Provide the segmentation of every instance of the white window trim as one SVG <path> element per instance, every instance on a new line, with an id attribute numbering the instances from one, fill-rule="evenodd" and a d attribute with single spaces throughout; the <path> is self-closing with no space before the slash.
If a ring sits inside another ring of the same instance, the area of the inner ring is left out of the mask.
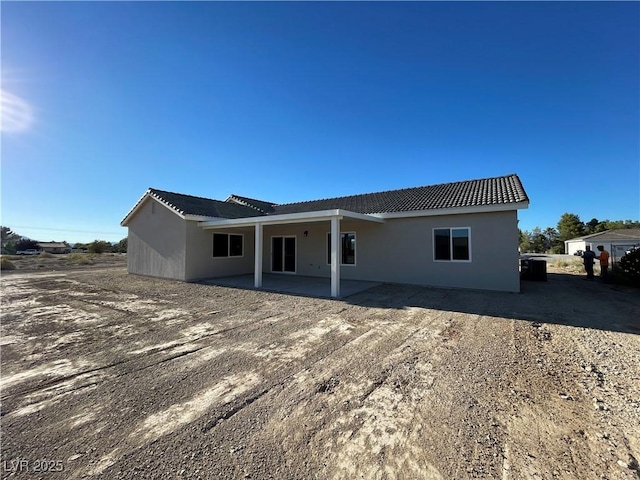
<path id="1" fill-rule="evenodd" d="M 244 234 L 240 233 L 226 233 L 214 232 L 212 236 L 212 243 L 213 241 L 213 235 L 227 235 L 227 256 L 214 256 L 213 251 L 213 244 L 212 247 L 212 258 L 216 259 L 229 258 L 244 258 L 245 244 Z M 242 237 L 242 255 L 231 255 L 231 247 L 230 236 L 238 236 Z"/>
<path id="2" fill-rule="evenodd" d="M 432 256 L 433 262 L 442 263 L 472 263 L 472 247 L 471 226 L 440 226 L 438 227 L 432 227 Z M 453 258 L 453 237 L 451 234 L 451 230 L 455 229 L 458 230 L 466 229 L 468 233 L 468 241 L 469 259 L 465 260 L 461 259 L 454 259 L 444 260 L 436 259 L 436 251 L 435 230 L 442 230 L 447 229 L 450 231 L 450 254 Z"/>
<path id="3" fill-rule="evenodd" d="M 340 250 L 339 254 L 340 262 L 340 266 L 353 267 L 357 266 L 357 256 L 358 258 L 357 249 L 358 251 L 357 242 L 357 233 L 354 231 L 340 231 L 340 237 L 344 234 L 353 234 L 355 238 L 356 242 L 356 248 L 354 254 L 354 264 L 346 264 L 342 263 L 342 253 Z M 331 232 L 327 232 L 326 237 L 326 247 L 328 251 L 331 247 L 329 239 Z M 330 260 L 326 265 L 331 265 Z M 340 247 L 342 244 L 340 241 L 339 243 Z"/>

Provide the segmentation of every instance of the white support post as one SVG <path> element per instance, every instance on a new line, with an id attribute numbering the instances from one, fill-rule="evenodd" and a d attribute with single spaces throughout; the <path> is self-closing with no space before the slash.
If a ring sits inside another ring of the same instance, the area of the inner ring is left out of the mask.
<path id="1" fill-rule="evenodd" d="M 337 217 L 332 217 L 331 220 L 331 297 L 336 298 L 340 296 L 340 262 L 339 258 L 340 236 L 340 219 Z"/>
<path id="2" fill-rule="evenodd" d="M 262 288 L 262 274 L 263 252 L 263 225 L 260 223 L 255 223 L 255 239 L 254 256 L 255 260 L 254 271 L 254 284 L 255 288 Z"/>

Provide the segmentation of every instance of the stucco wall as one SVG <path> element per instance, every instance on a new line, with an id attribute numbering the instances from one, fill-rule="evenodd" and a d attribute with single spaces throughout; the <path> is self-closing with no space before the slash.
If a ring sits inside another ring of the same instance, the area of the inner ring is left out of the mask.
<path id="1" fill-rule="evenodd" d="M 129 273 L 185 280 L 185 256 L 186 222 L 154 199 L 148 198 L 128 223 L 128 242 L 127 263 Z"/>
<path id="2" fill-rule="evenodd" d="M 191 280 L 254 273 L 254 255 L 255 233 L 254 228 L 242 229 L 204 230 L 197 226 L 197 221 L 188 221 L 186 226 L 187 242 L 188 247 L 186 253 L 186 280 Z M 243 257 L 213 257 L 213 233 L 243 235 Z"/>
<path id="3" fill-rule="evenodd" d="M 449 287 L 510 291 L 520 291 L 518 264 L 518 236 L 516 211 L 479 214 L 396 219 L 389 219 L 383 224 L 342 220 L 340 232 L 356 231 L 356 266 L 341 266 L 341 278 L 355 279 Z M 327 234 L 330 230 L 329 221 L 319 223 L 264 227 L 265 238 L 263 272 L 271 272 L 271 237 L 279 235 L 295 235 L 297 239 L 297 274 L 328 277 L 331 269 L 327 263 Z M 433 258 L 433 229 L 443 227 L 471 227 L 471 262 L 436 262 Z M 308 236 L 303 236 L 306 229 Z"/>

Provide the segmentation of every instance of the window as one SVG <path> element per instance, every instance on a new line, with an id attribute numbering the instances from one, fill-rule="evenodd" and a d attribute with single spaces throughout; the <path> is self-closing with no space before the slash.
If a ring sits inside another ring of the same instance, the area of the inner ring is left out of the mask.
<path id="1" fill-rule="evenodd" d="M 214 233 L 213 236 L 213 257 L 239 257 L 243 256 L 243 235 L 224 234 Z"/>
<path id="2" fill-rule="evenodd" d="M 229 256 L 233 257 L 238 256 L 243 256 L 243 235 L 229 235 Z"/>
<path id="3" fill-rule="evenodd" d="M 470 228 L 464 227 L 462 228 L 442 228 L 433 230 L 434 240 L 434 260 L 439 261 L 470 261 Z"/>
<path id="4" fill-rule="evenodd" d="M 355 253 L 356 245 L 356 236 L 354 232 L 350 232 L 348 233 L 341 233 L 340 250 L 339 254 L 341 265 L 355 265 L 356 261 Z M 331 235 L 330 233 L 326 234 L 328 239 L 327 244 L 327 263 L 331 264 Z"/>

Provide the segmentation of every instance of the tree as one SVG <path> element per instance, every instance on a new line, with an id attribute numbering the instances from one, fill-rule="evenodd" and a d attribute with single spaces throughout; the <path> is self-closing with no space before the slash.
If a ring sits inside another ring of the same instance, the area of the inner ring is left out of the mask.
<path id="1" fill-rule="evenodd" d="M 127 253 L 128 242 L 128 238 L 125 237 L 116 244 L 114 246 L 114 252 L 119 253 Z"/>
<path id="2" fill-rule="evenodd" d="M 619 229 L 636 228 L 640 228 L 640 222 L 636 221 L 628 220 L 617 220 L 615 221 L 605 220 L 601 222 L 602 228 L 600 231 Z"/>
<path id="3" fill-rule="evenodd" d="M 596 218 L 592 218 L 590 221 L 585 224 L 585 234 L 591 234 L 596 233 L 598 232 L 597 228 L 599 224 L 600 226 L 600 221 Z"/>
<path id="4" fill-rule="evenodd" d="M 15 244 L 22 238 L 8 227 L 2 226 L 0 229 L 1 242 L 0 253 L 7 254 L 14 254 L 16 251 Z"/>
<path id="5" fill-rule="evenodd" d="M 546 251 L 550 251 L 555 246 L 557 246 L 558 242 L 558 234 L 557 230 L 551 227 L 547 227 L 542 233 L 545 238 L 545 243 Z M 564 249 L 563 243 L 561 242 L 563 247 Z"/>
<path id="6" fill-rule="evenodd" d="M 530 241 L 531 243 L 531 248 L 534 253 L 544 253 L 547 249 L 547 240 L 540 228 L 536 226 L 531 233 Z"/>
<path id="7" fill-rule="evenodd" d="M 32 240 L 26 237 L 21 237 L 15 245 L 15 250 L 18 251 L 22 251 L 30 249 L 38 249 L 38 242 L 34 240 Z"/>
<path id="8" fill-rule="evenodd" d="M 536 226 L 532 232 L 526 231 L 520 233 L 520 242 L 519 247 L 521 252 L 534 253 L 544 253 L 546 250 L 547 240 L 545 236 L 542 232 L 539 227 Z"/>
<path id="9" fill-rule="evenodd" d="M 523 231 L 519 230 L 519 249 L 521 253 L 530 252 L 531 250 L 531 244 L 529 239 L 530 237 L 530 232 L 527 231 Z"/>
<path id="10" fill-rule="evenodd" d="M 557 225 L 558 236 L 558 240 L 563 241 L 582 236 L 585 234 L 585 226 L 577 214 L 568 213 L 564 213 L 561 217 Z"/>

